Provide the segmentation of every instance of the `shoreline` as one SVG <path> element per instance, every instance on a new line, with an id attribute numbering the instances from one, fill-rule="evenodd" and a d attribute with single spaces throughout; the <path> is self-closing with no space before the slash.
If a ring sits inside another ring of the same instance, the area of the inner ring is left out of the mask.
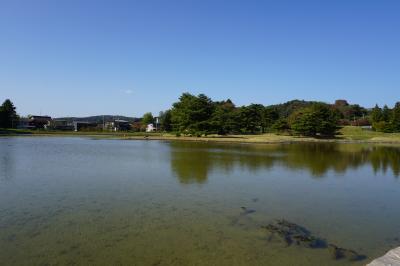
<path id="1" fill-rule="evenodd" d="M 292 137 L 292 139 L 285 140 L 281 139 L 273 140 L 254 140 L 250 138 L 248 139 L 241 139 L 226 137 L 208 137 L 210 138 L 204 137 L 156 137 L 150 136 L 148 137 L 133 137 L 117 138 L 115 139 L 128 140 L 147 140 L 170 141 L 198 142 L 212 142 L 217 143 L 240 144 L 285 144 L 308 143 L 331 143 L 354 144 L 381 144 L 400 145 L 400 141 L 378 140 L 359 140 L 337 139 L 318 139 L 310 138 Z"/>
<path id="2" fill-rule="evenodd" d="M 83 137 L 99 139 L 128 140 L 142 140 L 173 141 L 196 142 L 205 142 L 233 144 L 285 144 L 308 143 L 328 143 L 351 144 L 373 144 L 400 145 L 400 135 L 395 137 L 377 137 L 366 139 L 353 139 L 348 136 L 338 136 L 335 138 L 321 138 L 302 137 L 283 135 L 272 134 L 272 133 L 260 135 L 237 135 L 219 136 L 195 137 L 183 136 L 179 137 L 169 134 L 151 133 L 147 134 L 121 133 L 108 133 L 86 132 L 75 132 L 71 133 L 61 132 L 36 132 L 32 133 L 20 133 L 0 134 L 0 137 Z"/>

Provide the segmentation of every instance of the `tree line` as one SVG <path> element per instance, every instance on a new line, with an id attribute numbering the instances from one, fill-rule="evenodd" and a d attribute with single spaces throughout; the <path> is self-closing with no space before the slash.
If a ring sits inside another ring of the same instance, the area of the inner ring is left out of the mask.
<path id="1" fill-rule="evenodd" d="M 381 108 L 377 105 L 372 109 L 371 114 L 370 116 L 373 128 L 378 131 L 391 133 L 394 132 L 400 132 L 400 102 L 397 102 L 392 110 L 386 105 L 382 108 Z"/>
<path id="2" fill-rule="evenodd" d="M 345 100 L 338 100 L 333 104 L 314 101 L 294 100 L 282 104 L 266 106 L 259 104 L 253 104 L 238 107 L 229 99 L 222 101 L 213 101 L 204 94 L 194 95 L 185 92 L 172 106 L 169 110 L 161 112 L 159 116 L 162 130 L 167 131 L 173 131 L 179 134 L 199 135 L 216 134 L 250 134 L 270 132 L 289 133 L 294 135 L 311 136 L 333 136 L 341 126 L 348 125 L 365 126 L 372 125 L 375 130 L 382 131 L 381 120 L 376 120 L 375 109 L 369 110 L 356 104 L 350 104 Z M 384 132 L 400 132 L 400 121 L 399 116 L 400 102 L 393 109 L 389 109 L 389 114 L 376 117 L 386 117 L 386 125 Z M 152 114 L 147 113 L 147 119 Z"/>
<path id="3" fill-rule="evenodd" d="M 356 104 L 350 104 L 345 100 L 336 100 L 334 104 L 315 101 L 294 100 L 281 104 L 265 106 L 261 104 L 253 104 L 242 106 L 237 106 L 229 99 L 221 101 L 215 101 L 203 94 L 195 95 L 188 93 L 183 93 L 170 109 L 160 112 L 158 119 L 158 129 L 168 132 L 175 132 L 179 135 L 184 134 L 198 136 L 212 134 L 256 134 L 270 132 L 285 133 L 304 136 L 334 136 L 340 127 L 345 125 L 366 126 L 371 125 L 373 130 L 384 132 L 400 132 L 400 102 L 396 103 L 392 109 L 385 105 L 382 109 L 377 105 L 371 109 L 367 109 Z M 0 128 L 11 128 L 17 126 L 19 117 L 13 103 L 7 98 L 0 107 Z M 154 123 L 155 119 L 151 113 L 146 113 L 139 122 L 142 125 Z"/>

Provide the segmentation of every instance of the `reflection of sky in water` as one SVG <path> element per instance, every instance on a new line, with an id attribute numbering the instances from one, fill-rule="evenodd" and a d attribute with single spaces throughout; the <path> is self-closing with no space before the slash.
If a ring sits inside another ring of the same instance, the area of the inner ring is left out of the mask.
<path id="1" fill-rule="evenodd" d="M 278 242 L 269 243 L 260 227 L 273 220 L 282 218 L 304 226 L 320 237 L 343 247 L 354 249 L 371 257 L 380 255 L 392 246 L 400 245 L 398 202 L 400 198 L 399 170 L 400 148 L 379 146 L 322 144 L 252 145 L 143 141 L 97 140 L 75 138 L 25 138 L 0 138 L 0 260 L 10 265 L 21 264 L 134 264 L 197 264 L 241 265 L 290 264 L 307 265 L 315 263 L 338 265 L 348 265 L 347 261 L 333 261 L 322 251 L 288 248 Z M 243 206 L 256 210 L 248 216 L 241 216 Z"/>

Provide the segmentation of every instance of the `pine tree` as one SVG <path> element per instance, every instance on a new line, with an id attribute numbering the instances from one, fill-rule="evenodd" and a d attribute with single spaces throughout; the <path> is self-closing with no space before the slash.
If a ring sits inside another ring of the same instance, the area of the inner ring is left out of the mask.
<path id="1" fill-rule="evenodd" d="M 392 111 L 391 126 L 394 132 L 400 132 L 400 102 L 397 102 L 395 106 Z"/>
<path id="2" fill-rule="evenodd" d="M 336 113 L 330 108 L 326 104 L 316 103 L 309 107 L 304 108 L 293 114 L 289 119 L 291 128 L 293 132 L 300 135 L 309 136 L 314 136 L 318 135 L 325 136 L 334 136 L 338 128 L 338 117 Z"/>
<path id="3" fill-rule="evenodd" d="M 392 113 L 390 109 L 386 104 L 383 108 L 382 113 L 382 121 L 389 122 L 390 122 Z"/>
<path id="4" fill-rule="evenodd" d="M 3 103 L 0 107 L 0 128 L 10 128 L 15 127 L 17 122 L 18 118 L 16 111 L 16 108 L 12 102 L 8 99 L 3 102 Z"/>
<path id="5" fill-rule="evenodd" d="M 383 116 L 382 111 L 382 109 L 376 104 L 374 108 L 372 109 L 371 113 L 371 117 L 372 123 L 376 123 L 382 121 Z"/>

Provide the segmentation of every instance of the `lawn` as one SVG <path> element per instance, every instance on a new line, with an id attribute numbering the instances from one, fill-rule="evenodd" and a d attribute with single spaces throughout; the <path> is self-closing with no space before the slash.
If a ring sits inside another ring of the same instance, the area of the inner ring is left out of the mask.
<path id="1" fill-rule="evenodd" d="M 97 138 L 133 139 L 166 140 L 199 141 L 235 142 L 238 143 L 280 143 L 303 142 L 351 142 L 386 143 L 396 143 L 400 144 L 400 133 L 385 133 L 368 130 L 364 130 L 359 127 L 346 126 L 341 129 L 335 138 L 325 139 L 285 135 L 281 135 L 273 133 L 250 135 L 229 135 L 225 136 L 215 135 L 210 135 L 206 137 L 196 137 L 184 136 L 178 137 L 170 133 L 156 133 L 134 132 L 92 132 L 56 131 L 34 130 L 5 129 L 0 129 L 0 136 L 26 135 L 31 136 L 85 136 Z"/>
<path id="2" fill-rule="evenodd" d="M 400 133 L 386 133 L 378 132 L 370 130 L 364 130 L 359 127 L 350 126 L 346 126 L 341 129 L 339 133 L 341 134 L 336 137 L 347 140 L 353 140 L 379 142 L 399 142 L 400 144 Z"/>

